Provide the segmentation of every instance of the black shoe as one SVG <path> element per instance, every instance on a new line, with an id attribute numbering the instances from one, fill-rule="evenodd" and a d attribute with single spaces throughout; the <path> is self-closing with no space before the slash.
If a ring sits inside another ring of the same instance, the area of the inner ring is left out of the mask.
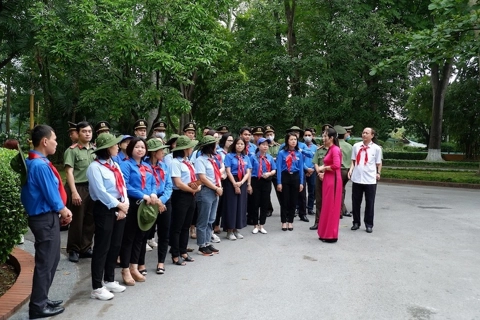
<path id="1" fill-rule="evenodd" d="M 368 233 L 372 233 L 373 229 L 372 231 L 372 227 L 366 227 L 366 232 Z"/>
<path id="2" fill-rule="evenodd" d="M 299 217 L 301 221 L 308 222 L 309 222 L 309 220 L 306 215 L 300 215 Z"/>
<path id="3" fill-rule="evenodd" d="M 53 316 L 57 315 L 61 313 L 65 310 L 63 307 L 51 307 L 47 305 L 44 309 L 38 311 L 30 310 L 29 311 L 29 318 L 32 319 L 44 318 Z"/>
<path id="4" fill-rule="evenodd" d="M 312 210 L 308 210 L 308 215 L 315 215 L 315 212 Z"/>
<path id="5" fill-rule="evenodd" d="M 69 230 L 69 226 L 70 224 L 64 226 L 60 226 L 60 231 L 68 231 Z"/>
<path id="6" fill-rule="evenodd" d="M 210 245 L 207 246 L 207 247 L 212 253 L 217 254 L 219 253 L 219 250 L 214 247 L 214 246 L 210 244 Z"/>
<path id="7" fill-rule="evenodd" d="M 315 224 L 308 229 L 312 230 L 318 230 L 318 223 L 315 223 Z"/>
<path id="8" fill-rule="evenodd" d="M 82 258 L 92 258 L 93 256 L 93 252 L 92 248 L 90 248 L 85 252 L 80 254 L 79 257 Z"/>
<path id="9" fill-rule="evenodd" d="M 341 213 L 339 217 L 341 219 L 343 219 L 343 215 Z"/>
<path id="10" fill-rule="evenodd" d="M 60 306 L 63 302 L 63 300 L 58 300 L 54 301 L 50 300 L 47 300 L 47 304 L 48 306 L 53 308 L 56 307 Z"/>
<path id="11" fill-rule="evenodd" d="M 271 217 L 273 212 L 274 211 L 268 211 L 266 215 L 267 217 Z"/>
<path id="12" fill-rule="evenodd" d="M 350 213 L 347 211 L 343 213 L 343 216 L 350 217 L 352 217 L 352 213 Z"/>
<path id="13" fill-rule="evenodd" d="M 352 227 L 351 226 L 351 230 L 358 230 L 359 228 L 359 224 L 354 223 Z"/>
<path id="14" fill-rule="evenodd" d="M 211 250 L 207 247 L 199 247 L 198 252 L 199 255 L 208 256 L 212 256 L 213 254 Z"/>
<path id="15" fill-rule="evenodd" d="M 79 253 L 75 251 L 71 251 L 69 254 L 69 261 L 76 263 L 79 261 Z"/>

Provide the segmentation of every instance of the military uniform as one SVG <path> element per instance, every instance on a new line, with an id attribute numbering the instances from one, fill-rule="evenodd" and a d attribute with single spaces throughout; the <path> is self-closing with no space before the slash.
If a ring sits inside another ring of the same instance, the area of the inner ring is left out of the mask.
<path id="1" fill-rule="evenodd" d="M 268 149 L 267 153 L 271 155 L 274 159 L 275 162 L 280 149 L 280 144 L 274 141 L 272 141 Z M 281 202 L 281 193 L 277 191 L 276 187 L 277 185 L 277 172 L 272 178 L 272 184 L 274 189 L 277 196 L 278 203 L 280 204 Z M 275 133 L 275 128 L 271 125 L 268 124 L 264 126 L 264 134 L 267 136 L 268 133 Z M 268 217 L 272 215 L 273 210 L 273 206 L 270 199 L 269 211 L 267 215 Z"/>
<path id="2" fill-rule="evenodd" d="M 229 130 L 228 126 L 222 125 L 223 126 L 219 126 L 216 130 L 216 132 L 222 135 L 228 133 L 229 131 Z"/>
<path id="3" fill-rule="evenodd" d="M 65 152 L 64 167 L 71 167 L 73 171 L 74 180 L 77 191 L 82 200 L 81 205 L 77 206 L 72 204 L 70 208 L 73 216 L 69 229 L 67 244 L 67 251 L 72 262 L 76 262 L 74 256 L 76 253 L 78 259 L 78 254 L 91 255 L 92 240 L 94 232 L 94 223 L 92 211 L 93 209 L 93 202 L 90 196 L 88 186 L 88 181 L 86 173 L 89 165 L 95 158 L 93 145 L 92 147 L 89 143 L 88 148 L 77 143 L 69 147 Z M 71 191 L 70 196 L 71 199 Z"/>
<path id="4" fill-rule="evenodd" d="M 144 119 L 138 119 L 134 124 L 134 133 L 136 137 L 140 137 L 144 139 L 147 139 L 147 121 Z M 143 135 L 143 130 L 145 130 L 144 133 Z"/>
<path id="5" fill-rule="evenodd" d="M 158 139 L 161 139 L 164 145 L 166 142 L 166 133 L 167 125 L 166 123 L 162 121 L 159 121 L 153 124 L 153 136 Z"/>
<path id="6" fill-rule="evenodd" d="M 349 182 L 348 176 L 348 172 L 350 168 L 351 164 L 352 146 L 343 139 L 339 139 L 339 145 L 341 149 L 342 155 L 341 175 L 343 184 L 343 190 L 342 205 L 340 215 L 352 216 L 348 212 L 345 203 L 346 184 Z M 347 133 L 344 127 L 340 126 L 335 126 L 334 128 L 339 135 L 343 135 Z"/>

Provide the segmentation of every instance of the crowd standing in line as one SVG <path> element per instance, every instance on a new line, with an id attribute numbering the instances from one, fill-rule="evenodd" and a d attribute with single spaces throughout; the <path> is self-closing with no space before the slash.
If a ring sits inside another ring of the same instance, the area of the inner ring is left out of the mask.
<path id="1" fill-rule="evenodd" d="M 92 143 L 92 126 L 86 121 L 70 125 L 69 134 L 73 143 L 65 152 L 65 167 L 68 183 L 64 188 L 59 174 L 46 157 L 56 152 L 55 132 L 49 126 L 39 125 L 32 132 L 33 148 L 25 165 L 28 169 L 27 183 L 22 186 L 22 200 L 29 217 L 29 225 L 36 239 L 34 283 L 30 304 L 30 316 L 35 319 L 63 313 L 62 301 L 48 301 L 48 291 L 58 263 L 60 242 L 60 225 L 69 225 L 67 249 L 70 262 L 91 257 L 92 285 L 91 297 L 100 300 L 112 299 L 116 293 L 125 291 L 127 286 L 146 281 L 147 270 L 145 255 L 148 248 L 157 247 L 158 261 L 154 272 L 164 275 L 166 255 L 170 253 L 174 265 L 183 266 L 196 260 L 188 254 L 194 250 L 187 247 L 189 237 L 196 238 L 198 255 L 211 256 L 220 252 L 212 243 L 220 243 L 219 234 L 224 231 L 228 240 L 244 239 L 240 231 L 250 224 L 252 234 L 268 234 L 264 224 L 273 211 L 270 196 L 273 186 L 281 206 L 281 230 L 292 231 L 296 214 L 303 221 L 308 222 L 307 214 L 315 215 L 315 223 L 309 230 L 317 230 L 319 239 L 325 242 L 337 242 L 339 219 L 348 214 L 344 201 L 346 184 L 350 178 L 353 182 L 352 193 L 353 231 L 360 228 L 360 207 L 364 193 L 366 201 L 364 224 L 368 233 L 372 233 L 376 184 L 380 178 L 382 150 L 375 142 L 375 130 L 366 127 L 362 133 L 362 141 L 352 146 L 345 142 L 350 133 L 343 127 L 326 124 L 321 127 L 323 144 L 315 144 L 315 130 L 311 128 L 301 129 L 295 126 L 287 130 L 284 143 L 280 145 L 275 140 L 275 129 L 270 125 L 241 129 L 237 138 L 224 125 L 216 129 L 205 127 L 200 141 L 195 140 L 196 124 L 188 122 L 183 129 L 184 135 L 173 135 L 167 139 L 165 121 L 153 124 L 153 136 L 147 140 L 147 122 L 141 118 L 134 124 L 134 136 L 127 135 L 116 137 L 109 133 L 111 128 L 107 121 L 99 122 L 94 128 L 97 135 L 96 144 Z M 114 269 L 120 264 L 123 285 L 115 280 Z M 316 210 L 313 209 L 313 194 L 316 200 Z M 44 224 L 49 224 L 49 229 L 44 231 Z"/>

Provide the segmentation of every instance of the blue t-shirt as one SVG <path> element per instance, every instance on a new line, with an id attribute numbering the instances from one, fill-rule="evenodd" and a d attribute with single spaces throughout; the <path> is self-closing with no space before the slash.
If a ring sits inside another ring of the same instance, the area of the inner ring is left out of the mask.
<path id="1" fill-rule="evenodd" d="M 266 155 L 266 160 L 265 162 L 265 158 L 262 162 L 262 174 L 264 174 L 274 170 L 276 170 L 276 163 L 271 155 L 267 154 Z M 255 156 L 251 157 L 250 158 L 252 162 L 252 177 L 256 177 L 258 178 L 259 169 L 260 165 L 260 155 L 258 152 Z M 270 170 L 267 170 L 267 164 L 266 161 L 270 163 Z"/>
<path id="2" fill-rule="evenodd" d="M 236 153 L 228 153 L 225 158 L 225 163 L 224 163 L 226 168 L 230 168 L 232 175 L 237 175 L 238 173 L 238 161 Z M 245 174 L 247 169 L 251 169 L 252 168 L 249 156 L 245 155 L 242 154 L 241 156 L 243 160 L 245 167 Z"/>

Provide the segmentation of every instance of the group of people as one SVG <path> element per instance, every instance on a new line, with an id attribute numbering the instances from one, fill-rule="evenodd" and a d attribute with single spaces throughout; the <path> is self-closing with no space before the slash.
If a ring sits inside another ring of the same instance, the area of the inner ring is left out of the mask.
<path id="1" fill-rule="evenodd" d="M 32 131 L 33 146 L 26 163 L 28 178 L 22 189 L 22 201 L 29 216 L 29 223 L 36 240 L 34 286 L 30 303 L 30 317 L 37 318 L 51 316 L 63 312 L 62 301 L 48 301 L 48 291 L 58 262 L 59 252 L 59 225 L 69 225 L 67 247 L 69 260 L 76 263 L 82 258 L 91 258 L 92 289 L 91 297 L 101 300 L 113 299 L 115 293 L 146 280 L 145 256 L 149 243 L 157 247 L 158 258 L 155 273 L 164 275 L 166 257 L 169 252 L 174 265 L 183 266 L 196 260 L 188 253 L 194 251 L 188 247 L 189 237 L 196 238 L 198 255 L 211 256 L 220 252 L 213 244 L 221 241 L 217 234 L 225 231 L 227 240 L 243 239 L 241 230 L 248 225 L 252 225 L 252 234 L 268 234 L 264 224 L 273 211 L 270 196 L 273 187 L 280 203 L 281 231 L 292 231 L 295 214 L 308 223 L 307 214 L 315 214 L 315 222 L 310 230 L 317 230 L 319 239 L 325 242 L 337 242 L 339 219 L 348 213 L 344 205 L 345 185 L 350 178 L 353 182 L 352 195 L 353 231 L 360 227 L 360 207 L 364 193 L 366 200 L 365 226 L 367 232 L 372 232 L 376 181 L 381 177 L 381 148 L 372 142 L 376 133 L 370 128 L 365 128 L 362 134 L 363 141 L 352 146 L 344 141 L 347 132 L 344 127 L 326 125 L 322 127 L 322 145 L 317 145 L 314 139 L 315 131 L 312 127 L 303 130 L 295 126 L 287 130 L 283 145 L 275 142 L 275 129 L 271 125 L 241 128 L 238 137 L 229 132 L 228 127 L 205 128 L 201 139 L 195 140 L 196 126 L 192 121 L 183 126 L 183 135 L 173 135 L 167 139 L 165 122 L 159 121 L 153 125 L 153 136 L 147 140 L 147 122 L 141 119 L 135 122 L 133 136 L 127 135 L 116 137 L 110 133 L 110 125 L 103 120 L 93 128 L 88 122 L 72 123 L 69 131 L 73 144 L 65 151 L 64 162 L 67 181 L 65 188 L 56 169 L 46 157 L 56 152 L 56 137 L 52 128 L 41 124 Z M 121 266 L 123 285 L 115 280 L 115 266 Z M 92 144 L 93 130 L 98 136 Z M 313 207 L 315 199 L 317 208 L 315 213 Z"/>

